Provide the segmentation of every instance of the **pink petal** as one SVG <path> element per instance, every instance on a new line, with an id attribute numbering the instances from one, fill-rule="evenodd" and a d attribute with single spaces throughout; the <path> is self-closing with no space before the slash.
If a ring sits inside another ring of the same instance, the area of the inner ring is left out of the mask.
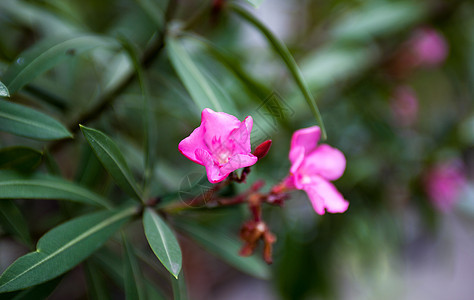
<path id="1" fill-rule="evenodd" d="M 227 139 L 230 133 L 241 125 L 241 122 L 236 117 L 223 112 L 215 112 L 209 108 L 205 108 L 202 112 L 202 121 L 201 125 L 204 129 L 204 142 L 213 153 L 215 148 L 219 148 L 223 142 Z"/>
<path id="2" fill-rule="evenodd" d="M 232 131 L 229 136 L 229 140 L 233 142 L 234 153 L 250 153 L 251 151 L 250 135 L 252 128 L 253 124 L 253 120 L 251 116 L 247 116 L 244 121 L 240 123 L 239 127 L 233 130 Z"/>
<path id="3" fill-rule="evenodd" d="M 346 159 L 341 151 L 330 146 L 325 144 L 322 144 L 315 149 L 312 153 L 306 156 L 302 166 L 298 171 L 298 172 L 309 175 L 319 175 L 331 181 L 340 178 L 343 174 L 346 167 Z"/>
<path id="4" fill-rule="evenodd" d="M 247 167 L 253 165 L 258 161 L 257 157 L 251 154 L 237 154 L 230 157 L 228 162 L 224 165 L 222 166 L 220 171 L 223 173 L 227 174 L 226 176 L 232 172 L 240 168 Z"/>
<path id="5" fill-rule="evenodd" d="M 205 166 L 208 179 L 211 183 L 215 183 L 219 182 L 223 180 L 228 176 L 230 172 L 226 174 L 222 174 L 219 167 L 218 166 L 214 161 L 211 155 L 206 151 L 202 149 L 198 149 L 195 151 L 195 155 L 198 160 L 202 161 L 202 165 L 204 165 Z"/>
<path id="6" fill-rule="evenodd" d="M 320 177 L 312 177 L 312 183 L 304 186 L 304 189 L 308 195 L 312 204 L 314 209 L 318 214 L 323 215 L 325 209 L 331 213 L 341 213 L 347 210 L 349 204 L 343 197 L 333 184 Z"/>
<path id="7" fill-rule="evenodd" d="M 319 126 L 314 126 L 298 130 L 294 133 L 292 137 L 289 158 L 292 163 L 296 160 L 299 155 L 299 152 L 295 154 L 296 148 L 303 147 L 305 155 L 315 149 L 318 142 L 320 138 L 321 132 Z"/>
<path id="8" fill-rule="evenodd" d="M 201 165 L 203 165 L 202 161 L 196 157 L 195 153 L 197 149 L 208 149 L 204 142 L 204 131 L 202 125 L 194 130 L 191 135 L 181 141 L 178 146 L 179 151 L 188 158 L 193 161 Z"/>
<path id="9" fill-rule="evenodd" d="M 304 161 L 305 151 L 303 147 L 294 147 L 296 148 L 292 148 L 292 152 L 291 153 L 293 156 L 292 164 L 290 170 L 290 174 L 295 174 L 303 162 Z"/>

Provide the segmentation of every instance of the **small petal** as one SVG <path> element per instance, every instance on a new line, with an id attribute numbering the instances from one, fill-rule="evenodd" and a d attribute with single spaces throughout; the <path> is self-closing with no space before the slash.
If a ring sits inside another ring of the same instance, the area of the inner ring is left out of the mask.
<path id="1" fill-rule="evenodd" d="M 211 183 L 216 183 L 221 181 L 225 179 L 230 173 L 230 172 L 226 174 L 221 174 L 221 171 L 217 164 L 214 161 L 211 155 L 206 151 L 202 149 L 198 149 L 195 151 L 195 155 L 198 160 L 202 161 L 202 165 L 204 165 L 205 166 L 208 179 Z"/>
<path id="2" fill-rule="evenodd" d="M 311 127 L 298 130 L 294 133 L 292 137 L 289 158 L 292 163 L 297 159 L 297 155 L 293 153 L 297 148 L 302 147 L 305 153 L 308 153 L 315 149 L 319 140 L 321 135 L 321 129 L 317 126 L 313 126 Z"/>
<path id="3" fill-rule="evenodd" d="M 304 174 L 317 174 L 329 180 L 336 180 L 342 176 L 346 167 L 346 159 L 341 151 L 326 144 L 322 144 L 315 149 L 310 155 L 306 157 L 302 166 L 299 171 Z"/>
<path id="4" fill-rule="evenodd" d="M 253 120 L 251 116 L 247 116 L 242 123 L 240 123 L 239 127 L 231 131 L 229 136 L 229 140 L 233 142 L 234 153 L 247 153 L 251 152 L 250 135 L 251 130 L 253 125 Z"/>
<path id="5" fill-rule="evenodd" d="M 255 164 L 258 160 L 259 159 L 255 156 L 251 154 L 237 154 L 230 157 L 228 162 L 224 165 L 221 168 L 221 172 L 227 174 L 226 176 L 232 172 L 240 168 L 251 166 Z"/>
<path id="6" fill-rule="evenodd" d="M 204 143 L 204 131 L 202 126 L 195 128 L 191 135 L 181 141 L 178 146 L 179 151 L 188 158 L 193 161 L 201 165 L 204 165 L 204 163 L 196 157 L 195 153 L 196 149 L 209 149 Z"/>
<path id="7" fill-rule="evenodd" d="M 221 143 L 223 143 L 228 137 L 230 133 L 241 125 L 241 122 L 236 117 L 223 112 L 215 112 L 209 108 L 205 108 L 202 112 L 202 121 L 201 126 L 204 130 L 203 138 L 205 143 L 212 153 L 217 148 L 221 147 Z"/>
<path id="8" fill-rule="evenodd" d="M 326 180 L 320 177 L 312 177 L 312 183 L 305 186 L 304 185 L 304 189 L 308 195 L 315 211 L 322 216 L 324 213 L 325 209 L 331 213 L 341 213 L 347 210 L 349 204 L 335 187 L 335 186 Z"/>

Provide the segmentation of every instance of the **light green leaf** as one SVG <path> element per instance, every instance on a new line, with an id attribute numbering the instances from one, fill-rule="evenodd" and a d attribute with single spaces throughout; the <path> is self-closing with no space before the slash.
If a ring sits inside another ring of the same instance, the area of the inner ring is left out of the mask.
<path id="1" fill-rule="evenodd" d="M 60 62 L 66 59 L 93 49 L 99 47 L 108 47 L 117 45 L 114 40 L 101 36 L 83 35 L 71 37 L 71 36 L 48 39 L 36 44 L 31 48 L 22 53 L 16 60 L 7 70 L 3 77 L 4 82 L 12 95 L 14 93 L 37 77 L 39 75 L 50 69 Z"/>
<path id="2" fill-rule="evenodd" d="M 290 52 L 283 42 L 276 37 L 263 23 L 245 9 L 237 4 L 232 3 L 228 6 L 241 17 L 247 21 L 262 33 L 266 38 L 274 50 L 280 57 L 282 59 L 299 88 L 312 112 L 320 126 L 322 131 L 322 138 L 326 140 L 326 132 L 324 124 L 315 100 L 308 87 L 299 68 Z"/>
<path id="3" fill-rule="evenodd" d="M 0 81 L 0 97 L 10 97 L 9 91 L 8 90 L 6 86 Z"/>
<path id="4" fill-rule="evenodd" d="M 35 110 L 22 105 L 3 100 L 0 100 L 0 131 L 5 131 L 20 136 L 42 140 L 53 140 L 65 138 L 72 138 L 72 134 L 60 123 L 47 115 Z"/>
<path id="5" fill-rule="evenodd" d="M 143 225 L 148 242 L 153 251 L 160 261 L 171 274 L 176 278 L 177 278 L 182 266 L 182 256 L 180 247 L 173 233 L 166 223 L 150 208 L 146 208 L 143 217 Z"/>
<path id="6" fill-rule="evenodd" d="M 0 223 L 4 228 L 7 231 L 19 238 L 20 242 L 21 241 L 31 249 L 33 246 L 32 240 L 27 226 L 27 222 L 25 218 L 20 210 L 13 201 L 7 200 L 2 200 L 0 203 Z"/>
<path id="7" fill-rule="evenodd" d="M 176 72 L 186 88 L 200 111 L 201 111 L 205 108 L 210 108 L 216 111 L 224 111 L 215 92 L 212 87 L 201 72 L 179 41 L 173 37 L 169 37 L 166 41 L 167 52 L 171 62 Z"/>
<path id="8" fill-rule="evenodd" d="M 126 299 L 147 299 L 146 291 L 144 285 L 144 281 L 143 274 L 141 270 L 132 247 L 129 242 L 123 234 L 123 238 L 124 268 L 124 283 Z"/>
<path id="9" fill-rule="evenodd" d="M 13 291 L 25 288 L 44 282 L 60 275 L 74 267 L 104 244 L 109 238 L 113 234 L 136 212 L 137 208 L 129 206 L 112 211 L 103 211 L 82 216 L 67 222 L 53 229 L 47 233 L 39 240 L 36 251 L 23 256 L 18 259 L 11 265 L 6 270 L 0 277 L 0 292 L 4 292 Z"/>
<path id="10" fill-rule="evenodd" d="M 100 196 L 74 183 L 58 177 L 39 173 L 31 175 L 26 175 L 8 170 L 0 170 L 0 199 L 48 199 L 69 200 L 78 202 L 106 207 L 110 207 L 106 200 Z"/>
<path id="11" fill-rule="evenodd" d="M 41 152 L 31 148 L 20 146 L 11 147 L 0 149 L 0 169 L 13 169 L 26 172 L 31 171 L 38 167 L 42 160 L 42 154 Z"/>
<path id="12" fill-rule="evenodd" d="M 107 170 L 118 186 L 131 196 L 140 201 L 143 201 L 140 191 L 120 150 L 113 140 L 103 133 L 97 130 L 80 125 L 82 131 L 87 141 L 106 170 Z"/>
<path id="13" fill-rule="evenodd" d="M 217 230 L 212 230 L 193 224 L 188 224 L 180 221 L 177 225 L 195 240 L 201 244 L 206 250 L 221 258 L 234 267 L 250 275 L 263 279 L 268 279 L 270 276 L 270 271 L 267 265 L 263 261 L 263 260 L 255 256 L 247 257 L 243 257 L 238 255 L 241 246 L 237 240 Z"/>
<path id="14" fill-rule="evenodd" d="M 331 33 L 332 37 L 336 39 L 359 40 L 369 40 L 379 36 L 391 34 L 405 28 L 411 27 L 413 23 L 422 19 L 427 10 L 423 5 L 421 1 L 398 1 L 388 2 L 381 2 L 375 5 L 370 2 L 365 5 L 360 9 L 352 12 L 333 29 Z"/>
<path id="15" fill-rule="evenodd" d="M 263 0 L 248 0 L 246 1 L 255 7 L 258 8 L 263 2 Z"/>

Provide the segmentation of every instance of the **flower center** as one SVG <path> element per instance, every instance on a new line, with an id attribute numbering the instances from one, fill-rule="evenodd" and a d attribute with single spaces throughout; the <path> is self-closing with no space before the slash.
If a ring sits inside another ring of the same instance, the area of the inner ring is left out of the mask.
<path id="1" fill-rule="evenodd" d="M 229 160 L 229 156 L 230 158 L 231 153 L 228 149 L 224 149 L 221 151 L 219 151 L 216 157 L 219 164 L 226 164 Z"/>

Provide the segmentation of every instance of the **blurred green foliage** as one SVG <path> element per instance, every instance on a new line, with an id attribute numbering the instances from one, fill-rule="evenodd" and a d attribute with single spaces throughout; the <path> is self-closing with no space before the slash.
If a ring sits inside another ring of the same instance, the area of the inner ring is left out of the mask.
<path id="1" fill-rule="evenodd" d="M 275 293 L 283 299 L 341 298 L 348 281 L 375 287 L 382 266 L 396 267 L 392 257 L 399 257 L 423 236 L 436 230 L 438 214 L 423 188 L 427 170 L 439 161 L 458 159 L 463 163 L 467 178 L 472 178 L 474 158 L 474 5 L 470 1 L 456 0 L 391 1 L 387 0 L 287 1 L 248 1 L 258 9 L 241 2 L 228 5 L 227 1 L 105 0 L 101 1 L 21 0 L 1 0 L 0 5 L 0 174 L 0 242 L 11 261 L 0 261 L 2 271 L 43 236 L 80 222 L 80 214 L 93 219 L 97 208 L 86 206 L 87 202 L 118 206 L 130 200 L 127 192 L 150 207 L 159 198 L 157 218 L 165 225 L 167 235 L 177 234 L 183 254 L 183 266 L 191 299 L 212 299 L 214 291 L 249 276 L 268 279 Z M 201 109 L 207 107 L 233 114 L 241 120 L 249 114 L 254 120 L 252 147 L 269 138 L 274 142 L 269 154 L 252 169 L 246 184 L 229 186 L 224 192 L 232 196 L 247 189 L 254 181 L 265 179 L 267 189 L 288 175 L 288 153 L 291 134 L 297 129 L 317 124 L 318 107 L 327 131 L 327 143 L 343 151 L 348 162 L 345 174 L 335 184 L 351 205 L 345 214 L 316 216 L 304 193 L 294 192 L 283 208 L 266 206 L 262 215 L 278 239 L 274 251 L 274 264 L 267 268 L 256 254 L 249 259 L 238 256 L 238 228 L 250 215 L 245 207 L 191 208 L 167 215 L 159 207 L 181 202 L 189 177 L 200 179 L 206 172 L 180 154 L 176 145 L 199 125 Z M 106 243 L 109 233 L 103 233 L 95 247 L 106 245 L 66 275 L 21 292 L 1 294 L 13 298 L 37 291 L 45 298 L 59 285 L 52 297 L 61 298 L 79 278 L 86 278 L 73 289 L 75 299 L 125 296 L 154 299 L 186 296 L 183 276 L 176 282 L 150 250 L 137 214 L 131 223 Z M 412 55 L 414 37 L 426 27 L 434 30 L 447 41 L 448 56 L 436 65 L 417 64 L 405 57 Z M 401 86 L 413 92 L 417 107 L 409 123 L 397 108 L 397 92 Z M 262 22 L 261 27 L 236 12 L 236 5 Z M 197 244 L 227 263 L 210 260 Z M 11 243 L 22 245 L 23 253 L 11 253 Z M 415 227 L 406 221 L 414 214 L 421 225 Z M 138 272 L 145 282 L 134 287 Z M 79 124 L 98 129 L 85 128 L 84 139 Z M 63 199 L 75 201 L 45 201 L 37 199 Z M 33 190 L 23 186 L 39 182 Z M 89 232 L 85 226 L 77 229 L 79 233 Z M 205 281 L 208 289 L 198 286 Z M 232 271 L 234 266 L 244 273 Z"/>

